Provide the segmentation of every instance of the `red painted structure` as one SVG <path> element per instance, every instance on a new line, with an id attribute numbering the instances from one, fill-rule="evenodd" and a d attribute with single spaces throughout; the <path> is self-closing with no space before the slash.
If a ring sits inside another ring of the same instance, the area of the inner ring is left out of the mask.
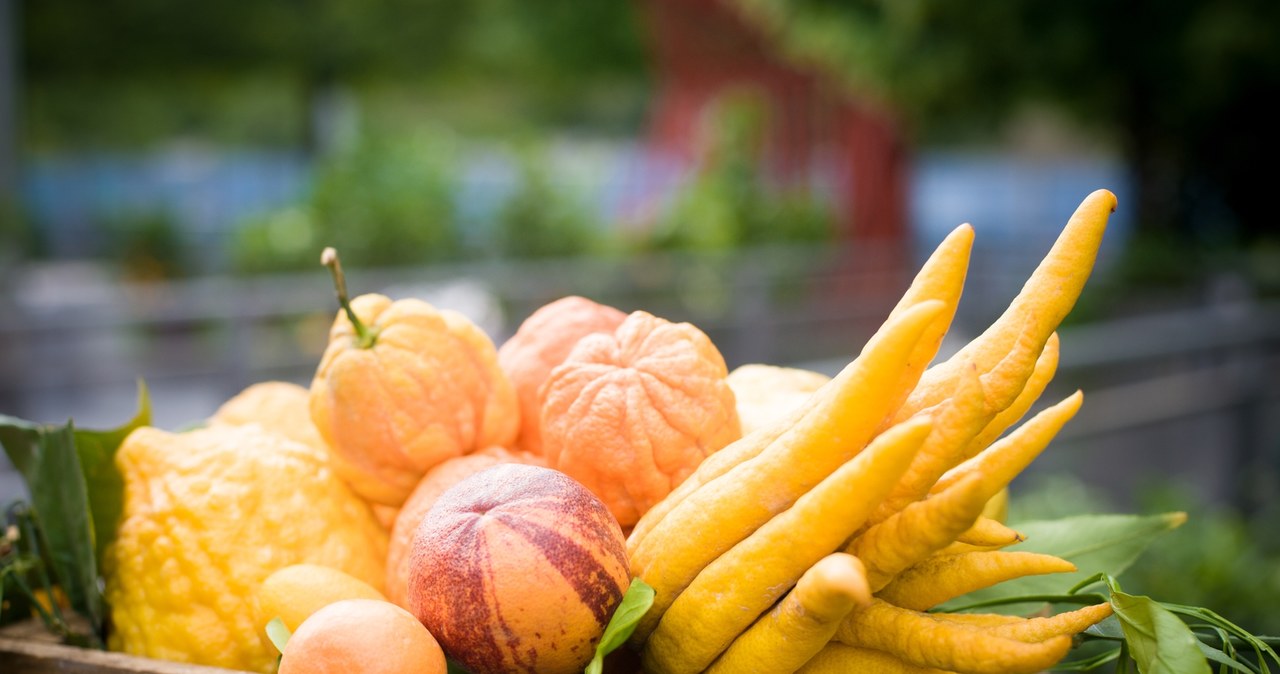
<path id="1" fill-rule="evenodd" d="M 889 250 L 904 251 L 906 242 L 907 153 L 897 125 L 889 114 L 855 98 L 848 89 L 818 69 L 787 61 L 779 45 L 735 11 L 732 0 L 639 0 L 639 8 L 647 25 L 658 90 L 652 115 L 649 141 L 653 149 L 692 165 L 696 161 L 705 110 L 726 92 L 747 87 L 759 90 L 770 105 L 763 151 L 769 176 L 785 185 L 814 179 L 815 169 L 832 188 L 840 218 L 841 236 L 851 242 L 873 242 Z"/>

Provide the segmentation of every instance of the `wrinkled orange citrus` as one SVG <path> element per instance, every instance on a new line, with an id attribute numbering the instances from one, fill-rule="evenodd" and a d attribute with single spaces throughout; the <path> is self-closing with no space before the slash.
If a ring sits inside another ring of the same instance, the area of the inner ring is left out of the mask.
<path id="1" fill-rule="evenodd" d="M 517 446 L 526 452 L 541 453 L 541 421 L 538 391 L 554 367 L 562 363 L 579 339 L 592 333 L 612 333 L 627 316 L 624 312 L 579 296 L 567 296 L 543 306 L 531 314 L 521 325 L 516 332 L 498 351 L 498 361 L 514 386 L 519 400 L 521 423 Z"/>
<path id="2" fill-rule="evenodd" d="M 689 323 L 673 323 L 640 310 L 629 315 L 613 334 L 592 334 L 582 338 L 563 363 L 554 369 L 541 390 L 542 445 L 548 465 L 570 475 L 597 495 L 625 528 L 633 525 L 640 516 L 682 482 L 704 458 L 742 436 L 734 395 L 726 382 L 727 368 L 720 352 L 703 332 Z"/>
<path id="3" fill-rule="evenodd" d="M 311 418 L 333 452 L 335 470 L 366 500 L 399 507 L 428 469 L 447 459 L 492 445 L 507 446 L 513 443 L 519 426 L 519 410 L 513 386 L 497 364 L 496 350 L 488 336 L 465 316 L 415 299 L 392 300 L 382 295 L 357 296 L 350 306 L 373 337 L 365 344 L 346 314 L 339 312 L 310 390 Z"/>

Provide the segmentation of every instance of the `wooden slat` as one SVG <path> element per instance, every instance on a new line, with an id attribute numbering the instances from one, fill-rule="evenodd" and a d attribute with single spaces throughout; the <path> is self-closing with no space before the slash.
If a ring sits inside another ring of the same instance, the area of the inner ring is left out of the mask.
<path id="1" fill-rule="evenodd" d="M 102 651 L 75 647 L 29 639 L 22 639 L 9 636 L 0 636 L 0 661 L 4 674 L 233 674 L 240 670 L 232 670 L 149 659 Z"/>

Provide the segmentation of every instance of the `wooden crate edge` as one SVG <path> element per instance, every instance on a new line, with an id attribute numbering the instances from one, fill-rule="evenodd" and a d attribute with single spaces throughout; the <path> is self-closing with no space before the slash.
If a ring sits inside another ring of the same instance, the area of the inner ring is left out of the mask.
<path id="1" fill-rule="evenodd" d="M 5 636 L 0 636 L 0 661 L 5 664 L 4 671 L 8 674 L 231 674 L 250 674 L 237 670 L 232 670 L 151 659 L 122 654 Z"/>

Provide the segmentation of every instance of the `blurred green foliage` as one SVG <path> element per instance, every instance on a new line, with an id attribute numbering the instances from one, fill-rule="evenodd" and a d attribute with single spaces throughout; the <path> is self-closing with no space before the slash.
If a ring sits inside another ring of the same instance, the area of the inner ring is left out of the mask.
<path id="1" fill-rule="evenodd" d="M 585 205 L 566 190 L 553 183 L 544 152 L 527 147 L 519 154 L 520 181 L 515 193 L 506 200 L 496 216 L 495 252 L 504 258 L 538 258 L 561 257 L 603 252 L 606 245 L 603 229 L 595 224 Z"/>
<path id="2" fill-rule="evenodd" d="M 352 266 L 403 266 L 486 258 L 544 258 L 669 249 L 721 250 L 771 243 L 809 243 L 827 240 L 831 234 L 831 217 L 823 205 L 804 192 L 776 193 L 767 188 L 753 165 L 737 159 L 700 172 L 699 179 L 677 196 L 676 205 L 655 227 L 627 235 L 600 222 L 594 208 L 567 186 L 546 148 L 531 144 L 518 148 L 490 143 L 517 168 L 517 183 L 499 204 L 486 204 L 489 221 L 476 223 L 458 211 L 466 143 L 445 129 L 428 127 L 407 138 L 365 135 L 353 147 L 319 160 L 313 189 L 303 202 L 253 217 L 238 228 L 231 249 L 231 267 L 239 273 L 264 273 L 312 269 L 323 246 L 340 249 L 345 263 Z M 465 227 L 478 227 L 479 234 L 464 231 Z"/>
<path id="3" fill-rule="evenodd" d="M 891 103 L 916 138 L 932 143 L 991 141 L 1008 121 L 1039 105 L 1067 113 L 1083 135 L 1108 142 L 1121 152 L 1133 175 L 1135 196 L 1130 203 L 1140 228 L 1200 242 L 1225 231 L 1243 246 L 1275 235 L 1269 168 L 1280 154 L 1280 130 L 1268 101 L 1280 96 L 1280 44 L 1273 28 L 1280 23 L 1280 3 L 1263 0 L 1177 0 L 1119 3 L 1097 0 L 1055 3 L 1025 0 L 977 4 L 927 0 L 730 0 L 760 31 L 771 36 L 794 61 L 811 64 L 859 96 Z"/>
<path id="4" fill-rule="evenodd" d="M 104 253 L 117 265 L 125 279 L 135 281 L 158 281 L 187 275 L 196 268 L 188 257 L 190 246 L 186 243 L 181 229 L 166 212 L 158 210 L 148 212 L 119 214 L 109 219 L 105 224 L 107 248 Z"/>
<path id="5" fill-rule="evenodd" d="M 648 245 L 661 249 L 713 250 L 780 242 L 824 242 L 833 237 L 833 217 L 828 208 L 805 187 L 774 186 L 763 173 L 762 149 L 767 110 L 767 103 L 748 92 L 736 92 L 724 96 L 709 114 L 704 130 L 705 147 L 694 175 L 680 189 L 673 202 L 659 217 Z"/>
<path id="6" fill-rule="evenodd" d="M 622 119 L 635 121 L 644 97 L 632 93 L 645 87 L 644 53 L 631 2 L 582 3 L 571 0 L 547 0 L 532 5 L 512 0 L 454 3 L 437 0 L 389 0 L 372 4 L 358 0 L 232 0 L 208 3 L 174 3 L 161 0 L 45 0 L 22 3 L 20 44 L 23 69 L 23 140 L 28 150 L 94 146 L 132 146 L 190 134 L 221 143 L 298 145 L 311 142 L 313 99 L 334 87 L 368 94 L 367 101 L 376 106 L 388 87 L 417 93 L 414 108 L 453 123 L 503 126 L 602 123 L 607 127 Z M 504 99 L 494 108 L 495 94 Z"/>
<path id="7" fill-rule="evenodd" d="M 354 266 L 422 264 L 457 259 L 463 254 L 461 238 L 455 226 L 456 215 L 454 198 L 458 152 L 457 141 L 445 131 L 426 131 L 407 137 L 367 136 L 353 146 L 320 161 L 310 196 L 304 203 L 265 214 L 242 226 L 232 246 L 233 267 L 242 272 L 264 272 L 309 269 L 317 265 L 319 251 L 327 245 L 339 249 L 346 264 Z"/>
<path id="8" fill-rule="evenodd" d="M 1144 513 L 1187 511 L 1188 521 L 1178 529 L 1156 539 L 1139 560 L 1119 578 L 1126 591 L 1161 601 L 1209 608 L 1255 634 L 1280 636 L 1280 538 L 1275 537 L 1275 521 L 1280 512 L 1261 511 L 1248 516 L 1227 504 L 1204 502 L 1189 485 L 1164 482 L 1146 485 L 1135 490 L 1137 512 Z M 1036 476 L 1030 482 L 1013 484 L 1008 521 L 1016 528 L 1019 521 L 1057 518 L 1075 514 L 1119 512 L 1104 494 L 1073 477 L 1061 475 Z M 1279 502 L 1267 507 L 1280 508 Z"/>
<path id="9" fill-rule="evenodd" d="M 34 253 L 38 247 L 36 232 L 22 212 L 15 200 L 0 198 L 0 268 L 24 255 Z"/>

